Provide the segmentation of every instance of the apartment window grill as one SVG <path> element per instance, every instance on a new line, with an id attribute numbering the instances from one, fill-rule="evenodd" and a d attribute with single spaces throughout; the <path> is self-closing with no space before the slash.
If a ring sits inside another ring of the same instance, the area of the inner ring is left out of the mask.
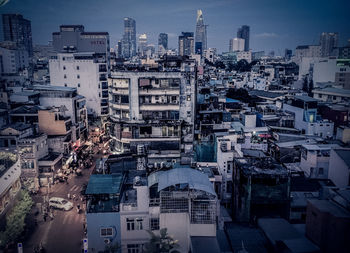
<path id="1" fill-rule="evenodd" d="M 165 191 L 161 191 L 160 194 L 160 212 L 163 213 L 173 213 L 188 212 L 189 210 L 189 194 L 186 190 L 186 192 L 172 191 L 173 192 Z"/>
<path id="2" fill-rule="evenodd" d="M 191 205 L 191 223 L 194 224 L 214 224 L 216 221 L 216 202 L 215 200 L 207 199 L 193 199 Z"/>
<path id="3" fill-rule="evenodd" d="M 160 228 L 159 221 L 159 217 L 155 218 L 150 218 L 150 229 L 153 230 L 159 230 Z"/>

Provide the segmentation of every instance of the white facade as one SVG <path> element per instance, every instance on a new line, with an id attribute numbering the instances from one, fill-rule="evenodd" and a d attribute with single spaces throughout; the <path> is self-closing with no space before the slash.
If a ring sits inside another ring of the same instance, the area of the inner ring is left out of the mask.
<path id="1" fill-rule="evenodd" d="M 230 40 L 230 45 L 229 50 L 230 52 L 239 51 L 244 51 L 245 40 L 241 38 L 234 38 Z"/>
<path id="2" fill-rule="evenodd" d="M 350 149 L 332 149 L 330 154 L 329 167 L 329 179 L 331 179 L 334 184 L 338 187 L 343 188 L 350 186 L 350 170 L 349 163 L 345 161 L 350 157 Z"/>
<path id="3" fill-rule="evenodd" d="M 216 48 L 209 48 L 205 50 L 204 49 L 204 54 L 205 60 L 206 58 L 209 62 L 213 62 L 212 63 L 216 61 L 217 52 Z"/>
<path id="4" fill-rule="evenodd" d="M 86 106 L 89 114 L 96 116 L 108 116 L 108 102 L 107 65 L 104 61 L 104 59 L 100 61 L 99 59 L 95 57 L 93 53 L 59 53 L 55 59 L 50 59 L 49 63 L 50 77 L 51 85 L 58 86 L 73 87 L 77 89 L 78 93 L 86 98 Z"/>
<path id="5" fill-rule="evenodd" d="M 314 83 L 321 82 L 335 82 L 335 78 L 336 76 L 335 74 L 340 67 L 338 67 L 336 63 L 337 61 L 336 59 L 320 58 L 314 62 L 313 65 L 312 79 Z"/>
<path id="6" fill-rule="evenodd" d="M 14 74 L 18 73 L 20 69 L 28 68 L 29 64 L 29 60 L 28 53 L 25 49 L 20 49 L 0 47 L 0 55 L 2 60 L 0 73 L 9 74 Z"/>
<path id="7" fill-rule="evenodd" d="M 283 104 L 283 110 L 294 114 L 295 128 L 301 130 L 303 134 L 310 135 L 315 135 L 319 136 L 323 138 L 332 138 L 333 136 L 334 127 L 334 123 L 327 120 L 316 120 L 316 113 L 314 114 L 308 114 L 304 109 L 294 106 L 287 104 Z M 310 116 L 307 120 L 306 115 Z"/>
<path id="8" fill-rule="evenodd" d="M 301 169 L 305 172 L 306 176 L 313 178 L 328 179 L 330 157 L 331 149 L 339 147 L 339 145 L 335 144 L 321 144 L 315 145 L 303 144 L 301 150 L 301 160 L 300 165 Z"/>
<path id="9" fill-rule="evenodd" d="M 207 201 L 211 203 L 205 207 L 197 202 L 196 195 L 200 197 L 203 192 L 195 190 L 195 192 L 192 191 L 193 187 L 196 188 L 196 184 L 190 186 L 191 190 L 179 191 L 165 190 L 167 189 L 158 190 L 159 198 L 153 198 L 150 195 L 150 189 L 158 179 L 159 172 L 155 172 L 149 176 L 147 180 L 140 178 L 134 181 L 132 189 L 125 191 L 121 200 L 120 208 L 121 246 L 122 253 L 135 252 L 141 252 L 142 245 L 148 243 L 150 238 L 148 231 L 158 234 L 162 228 L 166 228 L 168 232 L 178 243 L 180 252 L 188 252 L 190 245 L 190 236 L 216 236 L 216 221 L 217 205 L 216 196 L 211 196 Z M 183 168 L 178 171 L 186 170 L 182 173 L 186 174 L 187 170 L 191 171 L 189 177 L 196 175 L 202 179 L 206 178 L 206 175 L 196 170 L 187 168 Z M 210 191 L 209 195 L 213 193 L 212 186 L 207 177 L 205 185 Z M 138 248 L 141 251 L 131 251 L 132 247 Z M 168 172 L 174 172 L 175 168 Z M 207 215 L 201 216 L 205 213 Z"/>
<path id="10" fill-rule="evenodd" d="M 244 59 L 245 60 L 249 63 L 252 61 L 252 52 L 250 51 L 238 51 L 240 52 L 236 52 L 237 62 Z"/>

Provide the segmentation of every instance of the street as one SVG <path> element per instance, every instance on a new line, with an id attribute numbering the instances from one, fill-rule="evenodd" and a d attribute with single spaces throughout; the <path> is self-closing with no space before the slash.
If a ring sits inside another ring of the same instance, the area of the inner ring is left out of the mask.
<path id="1" fill-rule="evenodd" d="M 85 204 L 81 198 L 81 192 L 83 184 L 86 184 L 92 171 L 95 166 L 95 161 L 102 156 L 98 154 L 94 156 L 92 167 L 82 170 L 82 176 L 77 176 L 74 174 L 69 175 L 68 184 L 63 182 L 54 184 L 50 187 L 49 194 L 47 192 L 47 188 L 43 187 L 39 193 L 33 197 L 34 203 L 44 203 L 45 196 L 52 197 L 61 197 L 68 200 L 68 193 L 69 193 L 71 198 L 69 201 L 73 203 L 74 207 L 69 211 L 57 210 L 53 210 L 53 219 L 48 216 L 45 221 L 42 213 L 40 212 L 36 217 L 37 225 L 35 231 L 32 232 L 26 242 L 23 242 L 24 252 L 29 253 L 34 252 L 34 248 L 41 243 L 46 251 L 49 253 L 56 253 L 82 252 L 82 240 L 84 235 Z M 81 209 L 82 209 L 78 215 L 76 205 L 79 204 Z M 73 196 L 77 196 L 75 200 L 73 200 Z"/>

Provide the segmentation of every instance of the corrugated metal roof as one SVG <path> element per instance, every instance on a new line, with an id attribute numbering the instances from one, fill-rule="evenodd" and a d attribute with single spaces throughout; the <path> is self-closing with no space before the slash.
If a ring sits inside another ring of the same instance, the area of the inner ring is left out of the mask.
<path id="1" fill-rule="evenodd" d="M 123 176 L 122 174 L 93 174 L 95 175 L 91 175 L 85 193 L 88 194 L 119 194 L 121 189 Z"/>
<path id="2" fill-rule="evenodd" d="M 167 171 L 162 171 L 156 172 L 152 174 L 148 177 L 148 185 L 149 187 L 157 183 L 158 183 L 158 192 L 170 186 L 180 184 L 188 184 L 189 188 L 192 189 L 201 190 L 216 196 L 215 190 L 214 192 L 213 186 L 209 179 L 207 175 L 197 170 L 189 168 L 174 168 Z"/>

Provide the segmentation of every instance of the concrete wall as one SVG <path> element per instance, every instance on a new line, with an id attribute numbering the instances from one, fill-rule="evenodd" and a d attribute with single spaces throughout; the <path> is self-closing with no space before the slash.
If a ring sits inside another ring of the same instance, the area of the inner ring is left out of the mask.
<path id="1" fill-rule="evenodd" d="M 77 88 L 78 93 L 86 97 L 86 104 L 89 114 L 95 114 L 100 117 L 101 113 L 101 104 L 102 94 L 101 83 L 99 80 L 99 63 L 96 63 L 92 60 L 75 60 L 73 54 L 58 54 L 57 59 L 50 59 L 49 63 L 50 79 L 51 85 L 72 87 Z M 79 70 L 76 68 L 79 67 Z M 108 96 L 106 99 L 108 100 Z"/>
<path id="2" fill-rule="evenodd" d="M 331 150 L 329 165 L 328 178 L 331 179 L 334 184 L 338 187 L 343 188 L 349 186 L 350 168 L 346 164 L 339 156 L 334 150 Z"/>
<path id="3" fill-rule="evenodd" d="M 167 228 L 168 234 L 178 241 L 179 246 L 180 246 L 177 250 L 181 252 L 187 252 L 189 251 L 190 243 L 190 238 L 189 225 L 190 227 L 189 217 L 188 213 L 161 213 L 160 216 L 160 229 L 165 228 Z"/>
<path id="4" fill-rule="evenodd" d="M 121 240 L 120 218 L 120 214 L 117 212 L 110 213 L 87 213 L 86 216 L 88 235 L 87 233 L 88 243 L 88 247 L 89 251 L 93 252 L 104 251 L 106 244 L 104 241 L 105 239 L 109 239 L 111 244 L 113 245 L 117 242 L 120 246 Z M 113 236 L 109 237 L 101 237 L 100 232 L 100 228 L 113 227 Z"/>

